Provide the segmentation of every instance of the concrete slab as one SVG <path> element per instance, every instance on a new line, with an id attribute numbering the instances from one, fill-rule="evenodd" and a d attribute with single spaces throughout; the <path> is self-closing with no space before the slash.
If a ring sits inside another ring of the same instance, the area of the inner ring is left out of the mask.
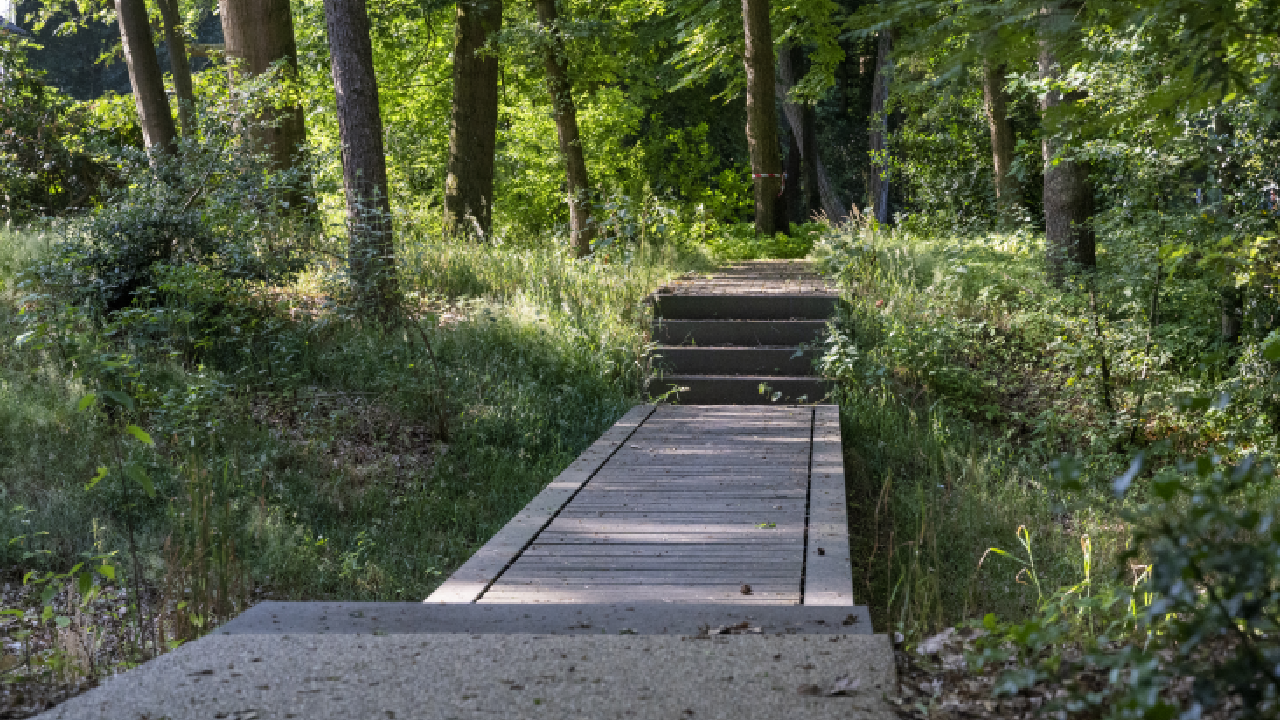
<path id="1" fill-rule="evenodd" d="M 745 621 L 767 634 L 867 635 L 873 632 L 866 607 L 745 606 L 741 605 L 676 605 L 661 603 L 635 603 L 572 605 L 389 603 L 301 602 L 265 602 L 253 607 L 215 632 L 236 635 L 319 634 L 371 635 L 464 633 L 468 634 L 647 635 L 695 635 L 705 628 L 735 625 Z"/>
<path id="2" fill-rule="evenodd" d="M 894 687 L 893 653 L 885 636 L 737 635 L 694 639 L 687 636 L 579 636 L 443 634 L 370 636 L 328 635 L 212 635 L 119 676 L 39 716 L 43 720 L 353 720 L 508 718 L 658 720 L 718 718 L 722 719 L 889 720 L 894 717 L 882 695 Z M 846 696 L 823 696 L 838 686 L 853 687 Z"/>

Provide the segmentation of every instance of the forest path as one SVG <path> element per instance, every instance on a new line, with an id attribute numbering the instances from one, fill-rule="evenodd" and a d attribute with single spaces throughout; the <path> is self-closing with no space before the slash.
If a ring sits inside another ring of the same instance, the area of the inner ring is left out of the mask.
<path id="1" fill-rule="evenodd" d="M 822 379 L 806 374 L 811 361 L 782 368 L 768 364 L 816 338 L 836 299 L 804 265 L 742 263 L 717 276 L 693 280 L 656 294 L 659 340 L 682 315 L 689 349 L 743 351 L 709 383 L 680 392 L 707 405 L 643 405 L 630 410 L 423 603 L 261 603 L 210 635 L 69 701 L 41 717 L 83 720 L 138 718 L 265 720 L 269 718 L 769 718 L 894 718 L 883 697 L 895 688 L 893 648 L 885 635 L 873 635 L 866 607 L 854 606 L 838 406 L 808 404 L 715 404 L 825 395 Z M 773 388 L 766 397 L 757 390 L 762 378 Z M 679 383 L 701 383 L 696 375 L 684 375 Z"/>
<path id="2" fill-rule="evenodd" d="M 712 275 L 690 276 L 654 292 L 654 365 L 677 363 L 679 375 L 660 375 L 649 382 L 667 398 L 695 398 L 700 405 L 641 405 L 622 418 L 426 600 L 430 603 L 662 603 L 853 606 L 838 406 L 778 404 L 789 399 L 817 399 L 826 394 L 825 380 L 814 375 L 812 351 L 802 344 L 816 341 L 838 298 L 807 262 L 757 261 L 734 264 Z"/>

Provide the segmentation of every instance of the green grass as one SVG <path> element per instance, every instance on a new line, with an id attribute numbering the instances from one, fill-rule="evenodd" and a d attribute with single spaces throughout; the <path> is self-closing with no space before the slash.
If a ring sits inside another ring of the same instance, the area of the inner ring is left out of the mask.
<path id="1" fill-rule="evenodd" d="M 1181 454 L 1227 438 L 1238 443 L 1234 452 L 1254 451 L 1273 458 L 1275 435 L 1267 419 L 1271 371 L 1257 356 L 1256 339 L 1228 352 L 1216 344 L 1211 288 L 1197 275 L 1167 276 L 1162 287 L 1161 322 L 1150 328 L 1142 267 L 1119 246 L 1101 254 L 1096 281 L 1098 314 L 1094 316 L 1086 286 L 1057 290 L 1043 281 L 1042 240 L 1034 235 L 946 235 L 903 230 L 872 232 L 847 228 L 826 241 L 819 251 L 841 278 L 849 300 L 824 363 L 840 385 L 856 586 L 873 610 L 876 628 L 896 628 L 915 638 L 990 612 L 1014 620 L 1033 615 L 1042 599 L 1032 578 L 1016 560 L 987 550 L 995 546 L 1027 561 L 1016 534 L 1023 525 L 1030 531 L 1037 580 L 1046 595 L 1085 578 L 1085 542 L 1090 547 L 1094 583 L 1127 582 L 1116 561 L 1129 533 L 1110 483 L 1142 449 L 1152 470 L 1171 467 Z M 1222 410 L 1187 409 L 1178 396 L 1214 397 L 1223 389 L 1232 391 L 1232 405 Z M 1051 468 L 1064 458 L 1082 474 L 1084 490 L 1061 491 Z M 1102 404 L 1099 363 L 1104 354 L 1110 363 L 1111 411 Z M 1132 508 L 1146 497 L 1147 480 L 1140 478 L 1123 502 Z"/>
<path id="2" fill-rule="evenodd" d="M 214 507 L 227 508 L 217 532 L 234 539 L 239 563 L 265 595 L 289 599 L 414 600 L 424 597 L 640 398 L 647 312 L 642 298 L 677 272 L 708 267 L 705 257 L 668 248 L 634 248 L 591 260 L 574 260 L 556 248 L 509 248 L 412 239 L 401 248 L 401 278 L 438 361 L 432 362 L 416 329 L 382 326 L 321 309 L 333 288 L 319 267 L 265 302 L 259 287 L 236 285 L 215 306 L 219 322 L 184 326 L 183 337 L 215 326 L 222 335 L 199 351 L 154 331 L 165 316 L 157 311 L 140 312 L 127 334 L 104 338 L 84 320 L 67 324 L 55 342 L 16 344 L 33 327 L 20 316 L 19 270 L 42 255 L 43 239 L 31 234 L 4 236 L 5 293 L 0 304 L 0 472 L 12 480 L 0 486 L 0 537 L 27 536 L 25 543 L 0 549 L 6 567 L 65 567 L 96 544 L 122 550 L 126 516 L 137 522 L 151 578 L 168 573 L 161 548 L 197 485 Z M 159 492 L 153 501 L 126 503 L 121 484 L 109 480 L 85 490 L 99 463 L 114 466 L 113 430 L 105 415 L 76 411 L 77 400 L 105 376 L 85 370 L 88 354 L 130 352 L 140 371 L 127 382 L 140 407 L 128 420 L 147 429 L 157 440 L 155 449 L 127 444 L 125 456 L 147 466 Z M 59 308 L 57 296 L 38 303 L 46 315 Z"/>

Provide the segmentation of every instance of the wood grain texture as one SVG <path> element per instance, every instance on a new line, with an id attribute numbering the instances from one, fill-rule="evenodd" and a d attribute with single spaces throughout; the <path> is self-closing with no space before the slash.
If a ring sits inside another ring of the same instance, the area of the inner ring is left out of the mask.
<path id="1" fill-rule="evenodd" d="M 659 406 L 481 597 L 479 602 L 592 603 L 620 600 L 643 601 L 799 604 L 804 560 L 805 515 L 813 408 Z"/>

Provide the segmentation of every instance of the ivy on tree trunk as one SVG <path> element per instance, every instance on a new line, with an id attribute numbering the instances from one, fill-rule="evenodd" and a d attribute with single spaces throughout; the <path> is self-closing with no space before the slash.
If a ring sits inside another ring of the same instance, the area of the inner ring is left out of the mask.
<path id="1" fill-rule="evenodd" d="M 1007 94 L 1004 87 L 1006 67 L 988 60 L 983 62 L 983 84 L 984 104 L 990 134 L 993 160 L 993 180 L 997 201 L 997 225 L 1004 230 L 1011 230 L 1016 223 L 1022 205 L 1022 190 L 1020 181 L 1012 171 L 1015 143 L 1014 132 L 1008 116 L 1007 105 Z"/>
<path id="2" fill-rule="evenodd" d="M 325 10 L 338 117 L 349 233 L 349 259 L 352 281 L 357 299 L 366 311 L 378 317 L 390 317 L 397 305 L 391 218 L 378 88 L 374 71 L 369 19 L 364 0 L 325 0 Z"/>
<path id="3" fill-rule="evenodd" d="M 298 74 L 297 50 L 290 0 L 220 0 L 220 9 L 228 59 L 234 63 L 233 72 L 253 77 L 266 72 L 276 63 L 284 61 L 285 79 L 296 79 Z M 293 171 L 300 157 L 300 151 L 306 144 L 306 133 L 303 112 L 300 104 L 269 109 L 262 121 L 253 125 L 250 136 L 255 146 L 270 154 L 274 171 Z M 286 194 L 284 198 L 292 208 L 301 208 L 303 203 L 302 193 L 294 191 Z"/>
<path id="4" fill-rule="evenodd" d="M 552 100 L 560 150 L 565 162 L 570 214 L 570 240 L 575 253 L 579 258 L 590 254 L 595 228 L 591 220 L 592 210 L 588 176 L 568 74 L 567 58 L 562 35 L 559 28 L 555 0 L 533 0 L 540 26 L 545 34 L 545 60 L 548 90 Z"/>

